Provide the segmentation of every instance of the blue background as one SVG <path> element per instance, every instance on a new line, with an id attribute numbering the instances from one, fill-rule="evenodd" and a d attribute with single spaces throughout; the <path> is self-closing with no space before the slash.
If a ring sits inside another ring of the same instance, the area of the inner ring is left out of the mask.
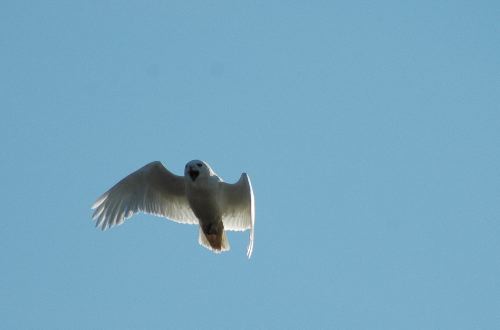
<path id="1" fill-rule="evenodd" d="M 500 6 L 498 1 L 356 1 L 194 1 L 1 1 L 0 6 L 0 199 L 3 212 L 0 224 L 0 328 L 72 329 L 221 328 L 229 329 L 312 328 L 361 329 L 500 329 Z M 124 225 L 103 233 L 92 226 L 90 206 L 97 197 L 121 178 L 152 160 L 160 160 L 171 170 L 180 175 L 187 160 L 204 159 L 228 182 L 235 182 L 244 170 L 251 176 L 256 196 L 256 239 L 253 259 L 245 258 L 248 233 L 230 233 L 231 252 L 216 256 L 197 244 L 197 228 L 138 214 Z"/>

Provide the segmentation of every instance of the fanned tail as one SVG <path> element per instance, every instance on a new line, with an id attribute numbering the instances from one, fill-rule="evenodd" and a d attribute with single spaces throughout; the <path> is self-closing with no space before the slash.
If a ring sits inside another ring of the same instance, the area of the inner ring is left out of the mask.
<path id="1" fill-rule="evenodd" d="M 208 239 L 203 232 L 201 228 L 199 230 L 199 244 L 212 251 L 215 253 L 219 253 L 229 251 L 230 247 L 228 239 L 225 231 L 223 231 L 221 235 L 209 235 Z"/>

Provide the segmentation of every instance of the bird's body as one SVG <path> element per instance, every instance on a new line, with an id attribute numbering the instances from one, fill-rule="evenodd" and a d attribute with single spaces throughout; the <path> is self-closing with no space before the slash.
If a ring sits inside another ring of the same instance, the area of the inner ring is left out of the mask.
<path id="1" fill-rule="evenodd" d="M 165 217 L 180 223 L 198 224 L 200 228 L 198 243 L 215 252 L 227 251 L 230 247 L 226 234 L 226 230 L 243 231 L 250 228 L 250 241 L 247 252 L 249 258 L 253 250 L 254 228 L 254 201 L 252 187 L 248 176 L 244 173 L 236 184 L 227 184 L 215 173 L 207 163 L 197 160 L 187 162 L 183 177 L 172 174 L 159 162 L 153 162 L 134 172 L 122 180 L 101 196 L 93 205 L 94 213 L 93 217 L 96 221 L 96 226 L 104 230 L 113 226 L 123 223 L 125 219 L 140 211 Z"/>
<path id="2" fill-rule="evenodd" d="M 224 228 L 222 220 L 222 211 L 220 208 L 220 203 L 218 194 L 214 194 L 220 181 L 217 176 L 209 176 L 205 178 L 199 178 L 195 181 L 187 181 L 186 188 L 186 193 L 189 204 L 195 215 L 198 218 L 201 230 L 205 236 L 211 248 L 217 251 L 224 251 L 229 249 L 229 245 L 227 244 L 223 246 L 223 240 Z M 203 240 L 201 236 L 200 241 Z"/>

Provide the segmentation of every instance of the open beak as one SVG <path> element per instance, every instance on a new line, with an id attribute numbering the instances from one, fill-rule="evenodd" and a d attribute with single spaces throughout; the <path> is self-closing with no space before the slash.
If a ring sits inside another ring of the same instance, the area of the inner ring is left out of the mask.
<path id="1" fill-rule="evenodd" d="M 190 168 L 188 172 L 189 176 L 191 177 L 192 181 L 195 181 L 198 176 L 199 176 L 200 172 L 191 168 Z"/>

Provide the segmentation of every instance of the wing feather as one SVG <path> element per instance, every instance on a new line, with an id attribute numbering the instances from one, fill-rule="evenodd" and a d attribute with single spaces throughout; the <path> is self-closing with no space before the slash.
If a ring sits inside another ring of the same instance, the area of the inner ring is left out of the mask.
<path id="1" fill-rule="evenodd" d="M 222 221 L 226 230 L 235 231 L 244 231 L 250 229 L 250 236 L 247 251 L 247 256 L 250 258 L 253 251 L 255 222 L 255 207 L 254 196 L 250 179 L 246 173 L 243 173 L 238 181 L 232 185 L 224 182 L 220 182 L 220 194 L 222 214 Z"/>
<path id="2" fill-rule="evenodd" d="M 96 222 L 96 226 L 104 230 L 123 223 L 127 219 L 138 212 L 142 212 L 164 217 L 179 223 L 194 224 L 198 224 L 198 221 L 191 209 L 187 200 L 185 189 L 184 177 L 175 175 L 169 171 L 158 161 L 148 164 L 127 176 L 98 198 L 92 206 L 94 211 L 93 218 Z"/>

